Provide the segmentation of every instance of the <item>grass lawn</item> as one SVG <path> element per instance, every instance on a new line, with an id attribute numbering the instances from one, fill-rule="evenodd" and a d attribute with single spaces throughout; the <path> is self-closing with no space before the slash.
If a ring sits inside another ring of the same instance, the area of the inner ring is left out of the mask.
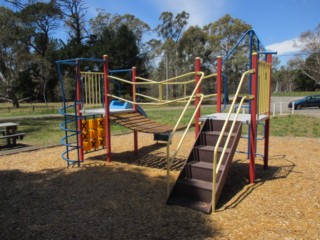
<path id="1" fill-rule="evenodd" d="M 20 124 L 18 131 L 28 133 L 22 143 L 38 146 L 47 146 L 59 144 L 61 139 L 65 133 L 58 127 L 63 120 L 63 117 L 58 117 L 54 115 L 51 117 L 36 117 L 38 113 L 31 118 L 27 117 L 15 119 L 15 114 L 11 115 L 11 120 Z M 276 116 L 271 119 L 271 135 L 276 136 L 308 137 L 312 138 L 316 138 L 320 137 L 320 123 L 318 118 L 301 115 L 286 115 L 282 116 Z M 145 109 L 149 117 L 161 123 L 174 125 L 178 118 L 181 112 L 181 108 L 167 106 L 160 108 L 147 108 Z M 111 129 L 113 135 L 130 132 L 130 130 L 112 122 Z M 215 112 L 215 108 L 211 106 L 204 106 L 201 110 L 201 115 L 209 114 Z M 193 112 L 191 108 L 186 112 L 186 116 L 182 120 L 182 124 L 187 124 Z M 259 125 L 259 133 L 262 133 L 263 126 Z M 4 122 L 9 121 L 0 119 L 0 122 Z M 3 140 L 0 144 L 4 144 L 6 142 Z M 243 130 L 245 133 L 246 129 L 244 126 Z"/>

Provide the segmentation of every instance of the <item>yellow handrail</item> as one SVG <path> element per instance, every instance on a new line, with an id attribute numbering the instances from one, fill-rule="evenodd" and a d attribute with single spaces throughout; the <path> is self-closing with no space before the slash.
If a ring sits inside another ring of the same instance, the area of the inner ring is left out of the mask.
<path id="1" fill-rule="evenodd" d="M 216 174 L 219 172 L 216 172 L 220 169 L 217 167 L 217 162 L 219 167 L 220 167 L 222 159 L 223 159 L 228 143 L 237 119 L 241 108 L 241 105 L 238 109 L 234 119 L 226 141 L 225 146 L 219 160 L 219 164 L 217 158 L 218 154 L 218 149 L 225 131 L 232 112 L 234 111 L 235 104 L 237 99 L 243 83 L 246 76 L 255 72 L 255 70 L 251 69 L 242 74 L 242 76 L 238 86 L 238 88 L 235 94 L 231 105 L 227 116 L 221 131 L 218 139 L 216 145 L 213 156 L 213 179 L 212 184 L 213 182 L 212 189 L 212 211 L 215 211 L 215 206 L 216 198 L 215 200 L 216 186 Z M 243 97 L 240 103 L 242 105 L 245 99 L 252 98 L 252 96 L 246 96 L 244 97 Z"/>
<path id="2" fill-rule="evenodd" d="M 184 85 L 183 96 L 186 97 L 187 95 L 187 85 L 195 82 L 194 79 L 185 80 L 181 81 L 181 79 L 190 77 L 195 75 L 195 72 L 190 72 L 172 78 L 161 81 L 156 81 L 140 77 L 136 77 L 137 80 L 141 80 L 138 82 L 133 82 L 129 80 L 120 78 L 112 75 L 108 75 L 108 79 L 112 79 L 125 84 L 129 84 L 133 86 L 146 85 L 154 85 L 159 87 L 159 97 L 157 98 L 137 93 L 136 96 L 140 96 L 157 103 L 161 102 L 166 104 L 172 102 L 167 100 L 163 102 L 163 86 L 168 85 Z M 81 74 L 85 80 L 85 98 L 87 104 L 96 104 L 101 102 L 100 90 L 91 91 L 91 87 L 92 88 L 96 87 L 99 83 L 99 89 L 100 87 L 100 83 L 98 80 L 103 76 L 103 72 L 81 72 Z M 185 102 L 185 100 L 189 98 L 182 98 L 177 101 L 181 102 Z M 208 76 L 213 78 L 217 74 L 212 74 Z M 127 101 L 122 98 L 116 97 L 117 99 Z M 204 79 L 209 77 L 207 76 L 202 78 Z"/>
<path id="3" fill-rule="evenodd" d="M 108 96 L 119 100 L 122 101 L 127 102 L 132 104 L 147 105 L 154 105 L 158 106 L 165 105 L 176 102 L 183 102 L 184 99 L 188 99 L 191 97 L 189 96 L 172 100 L 164 101 L 160 102 L 160 101 L 156 99 L 158 101 L 157 103 L 151 102 L 137 102 L 122 98 L 115 95 L 109 94 L 108 95 Z M 152 99 L 151 97 L 150 99 Z"/>
<path id="4" fill-rule="evenodd" d="M 202 102 L 204 98 L 204 96 L 205 95 L 201 94 L 197 96 L 201 98 L 200 99 L 199 103 L 195 109 L 181 138 L 174 152 L 170 158 L 170 144 L 174 133 L 171 133 L 171 134 L 167 143 L 167 197 L 169 197 L 170 191 L 170 174 L 172 163 L 176 157 L 177 154 L 180 149 L 185 138 L 191 126 L 196 113 L 200 107 Z"/>
<path id="5" fill-rule="evenodd" d="M 210 78 L 218 76 L 217 75 L 217 73 L 213 73 L 215 74 L 211 74 L 204 77 L 203 79 L 207 79 Z"/>
<path id="6" fill-rule="evenodd" d="M 169 196 L 170 192 L 170 174 L 172 161 L 173 161 L 180 148 L 191 125 L 193 119 L 201 104 L 203 100 L 203 94 L 198 95 L 196 94 L 197 90 L 201 84 L 204 76 L 204 72 L 199 72 L 200 78 L 193 91 L 178 120 L 174 128 L 171 133 L 167 143 L 167 197 Z M 191 102 L 195 97 L 200 97 L 200 101 L 195 110 L 192 116 L 189 121 L 189 123 L 186 129 L 185 130 L 183 135 L 176 149 L 172 155 L 171 162 L 170 159 L 170 145 L 173 137 L 176 132 L 177 129 Z"/>

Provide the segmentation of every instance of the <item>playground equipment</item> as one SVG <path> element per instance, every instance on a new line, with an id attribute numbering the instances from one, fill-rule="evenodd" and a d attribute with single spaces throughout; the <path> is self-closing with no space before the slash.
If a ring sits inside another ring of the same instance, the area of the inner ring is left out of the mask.
<path id="1" fill-rule="evenodd" d="M 200 58 L 195 59 L 195 71 L 159 82 L 136 76 L 136 68 L 132 68 L 130 80 L 110 75 L 108 67 L 108 59 L 106 55 L 101 59 L 76 59 L 57 61 L 64 102 L 64 106 L 60 111 L 65 117 L 61 127 L 66 133 L 61 142 L 67 147 L 62 157 L 69 164 L 80 164 L 84 159 L 84 152 L 101 147 L 106 149 L 106 160 L 111 162 L 111 142 L 110 121 L 113 120 L 118 123 L 133 130 L 134 142 L 134 153 L 138 153 L 138 131 L 155 134 L 168 134 L 167 145 L 167 184 L 168 204 L 174 204 L 192 208 L 209 214 L 214 209 L 218 200 L 240 138 L 243 123 L 248 125 L 248 150 L 250 183 L 254 183 L 255 175 L 255 161 L 257 146 L 257 126 L 259 122 L 264 122 L 264 168 L 268 168 L 268 159 L 271 75 L 272 52 L 259 51 L 261 43 L 251 29 L 244 36 L 250 36 L 250 52 L 254 49 L 258 51 L 250 54 L 250 67 L 242 76 L 228 113 L 222 112 L 222 65 L 233 52 L 238 45 L 224 58 L 217 57 L 217 72 L 206 76 L 201 70 Z M 145 105 L 161 105 L 174 102 L 185 103 L 181 114 L 174 126 L 167 126 L 147 118 L 140 106 Z M 170 173 L 172 164 L 186 138 L 186 134 L 194 122 L 196 142 L 175 184 L 171 187 L 171 177 Z M 75 99 L 72 105 L 66 104 L 61 67 L 62 63 L 74 65 L 76 69 Z M 128 99 L 111 93 L 109 84 L 110 80 L 123 84 L 128 84 L 132 90 L 132 98 Z M 207 98 L 215 98 L 217 103 L 217 112 L 206 116 L 201 116 L 200 111 L 202 101 Z M 103 64 L 103 73 L 80 72 L 80 61 L 94 61 Z M 174 99 L 164 99 L 163 89 L 169 85 L 183 86 L 183 95 Z M 207 95 L 201 94 L 201 84 L 206 81 L 215 79 L 217 93 Z M 158 97 L 136 92 L 139 86 L 152 86 L 158 90 Z M 193 112 L 186 126 L 181 127 L 181 121 L 192 102 L 195 106 Z M 173 151 L 170 144 L 176 132 L 185 129 L 176 147 Z M 246 95 L 242 97 L 239 94 L 247 78 L 249 88 Z M 245 101 L 248 101 L 248 113 L 241 113 Z M 69 153 L 75 150 L 77 159 L 71 159 Z M 187 94 L 186 88 L 193 85 L 191 93 Z M 93 105 L 103 105 L 98 108 L 88 108 Z M 236 100 L 241 98 L 240 103 L 236 106 Z M 265 56 L 264 60 L 260 60 L 260 56 Z M 136 102 L 138 97 L 142 102 Z M 111 103 L 111 99 L 118 100 Z M 257 47 L 252 43 L 257 42 Z M 243 36 L 239 42 L 243 41 Z M 225 92 L 227 87 L 223 87 Z"/>
<path id="2" fill-rule="evenodd" d="M 184 79 L 194 77 L 195 73 L 190 73 L 160 82 L 137 77 L 135 68 L 132 69 L 132 81 L 109 75 L 107 56 L 102 60 L 94 59 L 74 59 L 57 61 L 64 105 L 59 112 L 65 116 L 64 121 L 61 125 L 61 129 L 65 130 L 65 137 L 61 140 L 62 144 L 66 146 L 66 151 L 62 154 L 62 158 L 67 161 L 68 165 L 73 164 L 80 164 L 84 159 L 84 151 L 98 148 L 97 142 L 105 143 L 98 146 L 106 147 L 107 155 L 107 161 L 111 161 L 111 144 L 110 121 L 111 119 L 134 130 L 134 150 L 136 154 L 138 150 L 138 145 L 137 132 L 141 131 L 156 134 L 169 133 L 174 129 L 181 129 L 181 126 L 169 126 L 160 124 L 147 118 L 141 107 L 137 105 L 136 98 L 147 98 L 148 102 L 139 104 L 149 104 L 160 105 L 172 102 L 187 101 L 185 109 L 189 106 L 196 93 L 196 91 L 200 86 L 199 82 L 191 96 L 184 96 L 180 98 L 172 100 L 163 100 L 163 88 L 167 85 L 183 85 L 194 84 L 195 80 L 182 80 Z M 76 69 L 75 96 L 74 104 L 68 105 L 67 103 L 61 67 L 64 64 L 74 65 Z M 109 79 L 125 84 L 130 84 L 132 87 L 132 100 L 128 100 L 116 95 L 111 94 L 109 87 Z M 80 72 L 80 62 L 94 61 L 103 64 L 104 73 Z M 159 96 L 157 98 L 136 92 L 136 88 L 141 85 L 153 85 L 158 88 Z M 96 128 L 85 129 L 89 122 L 104 115 L 104 124 L 100 132 L 106 135 L 98 135 Z M 102 108 L 88 108 L 102 103 Z M 73 160 L 69 154 L 74 151 L 76 156 Z M 111 98 L 119 100 L 114 101 L 110 103 Z M 103 78 L 103 84 L 101 84 L 101 78 Z M 103 87 L 103 94 L 100 93 Z M 100 101 L 103 97 L 104 101 Z"/>

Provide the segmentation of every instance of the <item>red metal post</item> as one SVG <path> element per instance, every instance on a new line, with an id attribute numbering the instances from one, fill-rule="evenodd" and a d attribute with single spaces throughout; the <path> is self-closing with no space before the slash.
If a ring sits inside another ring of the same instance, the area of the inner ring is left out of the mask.
<path id="1" fill-rule="evenodd" d="M 77 139 L 79 147 L 78 157 L 79 161 L 84 161 L 83 141 L 82 129 L 81 110 L 81 103 L 80 105 L 81 99 L 81 79 L 80 68 L 80 64 L 79 60 L 76 60 L 76 102 L 77 100 L 76 107 L 76 114 L 78 118 L 77 121 L 77 132 L 78 130 Z"/>
<path id="2" fill-rule="evenodd" d="M 271 65 L 270 70 L 270 81 L 269 98 L 269 102 L 268 117 L 266 121 L 265 122 L 265 132 L 264 149 L 264 169 L 267 169 L 268 167 L 269 146 L 270 125 L 270 114 L 271 96 L 271 92 L 272 74 L 272 56 L 273 55 L 269 54 L 267 56 L 267 63 L 269 63 Z"/>
<path id="3" fill-rule="evenodd" d="M 221 111 L 221 94 L 222 78 L 222 57 L 220 56 L 218 56 L 217 61 L 217 79 L 216 83 L 217 95 L 217 110 L 216 110 L 219 114 Z M 224 97 L 226 97 L 225 95 Z"/>
<path id="4" fill-rule="evenodd" d="M 201 62 L 199 57 L 198 56 L 195 60 L 195 73 L 196 71 L 195 80 L 195 84 L 197 85 L 200 80 L 200 75 L 196 74 L 201 71 Z M 195 136 L 196 140 L 199 134 L 200 130 L 200 128 L 199 121 L 201 113 L 201 110 L 200 107 L 196 113 L 195 118 Z M 198 97 L 196 97 L 195 102 L 195 107 L 197 107 L 200 103 L 200 98 Z M 196 94 L 200 94 L 201 92 L 201 87 L 200 85 L 196 91 Z"/>
<path id="5" fill-rule="evenodd" d="M 249 173 L 250 183 L 254 183 L 255 177 L 255 164 L 256 146 L 257 126 L 257 103 L 258 95 L 257 97 L 258 91 L 257 93 L 258 85 L 257 87 L 258 81 L 258 55 L 257 53 L 253 53 L 252 58 L 252 68 L 256 71 L 254 72 L 256 73 L 252 74 L 251 89 L 251 93 L 254 97 L 255 98 L 251 100 L 251 112 L 250 133 L 250 154 Z"/>
<path id="6" fill-rule="evenodd" d="M 108 97 L 109 91 L 109 82 L 108 73 L 109 75 L 108 68 L 108 57 L 107 55 L 103 55 L 103 60 L 104 60 L 103 64 L 104 76 L 104 97 L 105 117 L 105 137 L 106 149 L 107 153 L 106 160 L 107 162 L 111 162 L 111 140 L 110 121 L 110 108 L 109 103 L 110 105 L 109 99 L 109 95 Z"/>
<path id="7" fill-rule="evenodd" d="M 133 67 L 132 70 L 132 94 L 133 108 L 135 112 L 137 111 L 136 96 L 136 84 L 135 86 L 136 80 L 136 67 Z M 133 130 L 134 138 L 134 154 L 137 155 L 138 153 L 138 132 L 135 130 Z"/>

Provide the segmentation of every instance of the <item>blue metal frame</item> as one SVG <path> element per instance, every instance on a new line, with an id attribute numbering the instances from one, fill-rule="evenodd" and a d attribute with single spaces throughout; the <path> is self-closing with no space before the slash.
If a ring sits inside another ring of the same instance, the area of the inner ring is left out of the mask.
<path id="1" fill-rule="evenodd" d="M 88 61 L 92 62 L 101 63 L 105 62 L 105 60 L 96 58 L 77 58 L 73 59 L 61 60 L 56 61 L 58 72 L 59 81 L 62 93 L 62 97 L 63 105 L 58 111 L 64 117 L 64 121 L 59 125 L 60 129 L 65 132 L 64 137 L 61 138 L 60 143 L 67 148 L 61 155 L 62 159 L 66 161 L 68 166 L 75 164 L 80 165 L 80 144 L 76 136 L 83 133 L 78 131 L 78 120 L 86 118 L 78 115 L 76 111 L 78 105 L 80 105 L 84 102 L 74 100 L 74 103 L 70 105 L 67 105 L 67 102 L 61 69 L 61 65 L 75 65 L 80 64 L 80 61 Z M 109 74 L 111 75 L 114 73 L 123 73 L 128 72 L 132 77 L 132 69 L 119 69 L 117 70 L 109 70 Z M 70 159 L 70 152 L 77 151 L 77 159 Z M 76 142 L 71 144 L 70 137 L 76 137 Z M 72 109 L 75 111 L 72 113 L 67 113 L 71 111 L 68 109 Z M 118 87 L 121 91 L 121 86 L 119 83 Z M 82 79 L 80 84 L 83 84 Z M 72 126 L 69 124 L 76 124 Z"/>
<path id="2" fill-rule="evenodd" d="M 245 40 L 248 35 L 249 37 L 249 56 L 248 54 L 249 62 L 249 69 L 253 68 L 252 67 L 252 55 L 254 50 L 260 53 L 260 48 L 262 49 L 263 53 L 267 53 L 263 43 L 262 42 L 257 34 L 254 30 L 250 29 L 241 36 L 238 41 L 232 49 L 227 53 L 226 57 L 222 60 L 222 64 L 224 64 L 232 55 L 241 43 Z M 247 154 L 247 158 L 249 158 L 250 154 L 250 128 L 248 128 L 248 135 Z M 249 78 L 249 82 L 248 89 L 249 94 L 252 94 L 251 85 L 251 81 L 252 77 L 250 74 Z M 251 113 L 251 100 L 249 100 L 249 113 Z M 256 39 L 256 45 L 254 40 L 254 39 Z M 254 46 L 256 46 L 256 49 L 254 49 Z"/>

